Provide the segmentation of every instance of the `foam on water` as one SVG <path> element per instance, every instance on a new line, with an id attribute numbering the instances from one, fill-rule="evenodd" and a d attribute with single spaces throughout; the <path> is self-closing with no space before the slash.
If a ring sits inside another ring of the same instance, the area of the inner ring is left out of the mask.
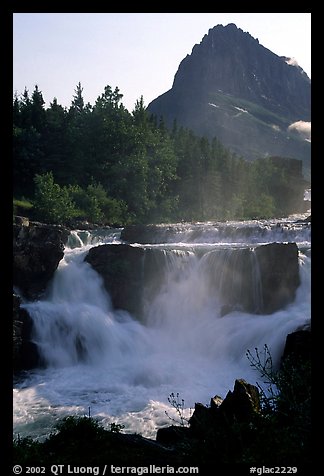
<path id="1" fill-rule="evenodd" d="M 310 320 L 310 257 L 299 251 L 301 283 L 294 302 L 284 309 L 270 315 L 255 315 L 236 311 L 219 318 L 219 299 L 206 285 L 200 261 L 192 252 L 177 252 L 177 259 L 170 266 L 168 278 L 149 306 L 143 323 L 139 322 L 126 312 L 113 309 L 110 298 L 103 286 L 102 278 L 83 260 L 89 246 L 83 247 L 68 249 L 43 300 L 24 304 L 35 324 L 35 340 L 48 367 L 24 373 L 16 382 L 14 392 L 14 431 L 22 436 L 42 437 L 52 431 L 54 423 L 65 415 L 87 415 L 89 411 L 105 425 L 113 422 L 124 425 L 124 432 L 136 432 L 148 437 L 154 437 L 158 428 L 171 424 L 170 416 L 176 418 L 175 411 L 168 401 L 169 394 L 178 392 L 184 400 L 187 416 L 196 402 L 209 403 L 211 397 L 217 394 L 223 397 L 233 388 L 235 379 L 243 378 L 254 384 L 259 377 L 246 357 L 246 350 L 262 349 L 267 343 L 276 366 L 282 353 L 287 334 Z M 183 269 L 177 265 L 181 253 L 186 264 Z"/>

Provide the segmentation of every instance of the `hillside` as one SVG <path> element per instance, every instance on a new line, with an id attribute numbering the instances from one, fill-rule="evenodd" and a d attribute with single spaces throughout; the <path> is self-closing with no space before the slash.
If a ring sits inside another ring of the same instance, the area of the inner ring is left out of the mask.
<path id="1" fill-rule="evenodd" d="M 300 159 L 303 163 L 303 171 L 306 178 L 310 178 L 310 157 L 311 149 L 310 138 L 298 125 L 307 126 L 311 119 L 310 101 L 311 93 L 311 82 L 306 73 L 298 66 L 285 57 L 280 57 L 261 45 L 259 41 L 233 24 L 225 26 L 217 25 L 206 34 L 200 44 L 194 46 L 191 54 L 186 56 L 180 64 L 171 89 L 151 102 L 147 110 L 158 117 L 162 116 L 170 127 L 176 119 L 178 124 L 190 128 L 197 134 L 212 138 L 216 136 L 224 145 L 239 155 L 249 160 L 271 156 L 280 156 Z"/>

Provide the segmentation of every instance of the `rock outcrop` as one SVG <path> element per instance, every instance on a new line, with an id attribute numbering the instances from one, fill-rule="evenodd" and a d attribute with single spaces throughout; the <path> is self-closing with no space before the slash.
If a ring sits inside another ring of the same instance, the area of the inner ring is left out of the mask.
<path id="1" fill-rule="evenodd" d="M 294 300 L 297 287 L 300 285 L 298 258 L 298 249 L 296 243 L 273 243 L 259 246 L 253 250 L 249 248 L 229 250 L 217 250 L 208 254 L 204 260 L 204 270 L 210 285 L 218 295 L 222 304 L 221 315 L 225 315 L 236 310 L 259 314 L 270 314 L 282 308 Z M 91 248 L 85 260 L 103 277 L 105 287 L 109 293 L 115 308 L 123 309 L 140 319 L 143 317 L 146 303 L 152 299 L 166 281 L 170 264 L 168 256 L 162 249 L 142 248 L 124 244 L 120 245 L 103 245 Z M 180 262 L 185 257 L 174 255 L 181 270 Z"/>
<path id="2" fill-rule="evenodd" d="M 137 247 L 133 247 L 121 244 L 122 245 L 103 245 L 91 248 L 88 253 L 85 259 L 103 278 L 105 287 L 109 293 L 113 304 L 116 309 L 123 309 L 140 318 L 142 314 L 143 300 L 143 267 L 144 249 Z"/>
<path id="3" fill-rule="evenodd" d="M 171 427 L 163 428 L 158 430 L 156 439 L 159 443 L 172 446 L 178 444 L 180 440 L 187 439 L 192 440 L 196 439 L 203 441 L 213 435 L 213 439 L 218 435 L 228 435 L 231 425 L 248 424 L 253 421 L 254 416 L 260 412 L 260 396 L 257 387 L 248 383 L 243 379 L 236 379 L 234 386 L 234 390 L 228 392 L 224 400 L 217 396 L 211 399 L 210 406 L 206 406 L 200 403 L 196 403 L 194 411 L 188 422 L 189 426 L 180 428 L 173 425 Z"/>
<path id="4" fill-rule="evenodd" d="M 13 286 L 27 299 L 35 299 L 39 298 L 46 288 L 64 254 L 64 246 L 70 232 L 66 229 L 60 226 L 51 225 L 34 222 L 30 222 L 26 219 L 20 217 L 16 217 L 16 221 L 13 227 Z"/>
<path id="5" fill-rule="evenodd" d="M 289 359 L 293 359 L 296 363 L 300 362 L 304 362 L 311 359 L 312 352 L 311 351 L 311 329 L 310 325 L 307 325 L 287 335 L 283 354 L 282 359 L 282 363 Z"/>
<path id="6" fill-rule="evenodd" d="M 260 246 L 255 249 L 259 270 L 261 280 L 263 304 L 262 313 L 272 313 L 284 307 L 294 300 L 296 291 L 300 283 L 298 256 L 298 248 L 296 243 L 271 243 L 269 244 Z"/>
<path id="7" fill-rule="evenodd" d="M 21 297 L 30 300 L 38 299 L 45 290 L 64 254 L 64 246 L 70 232 L 63 227 L 38 223 L 39 222 L 29 222 L 28 218 L 16 216 L 13 228 L 13 287 L 20 295 L 13 294 L 13 372 L 34 368 L 40 363 L 37 347 L 31 340 L 32 330 L 32 321 L 26 310 L 21 307 Z"/>
<path id="8" fill-rule="evenodd" d="M 197 437 L 202 438 L 210 432 L 212 426 L 217 432 L 221 431 L 225 427 L 227 428 L 229 424 L 240 423 L 247 423 L 252 420 L 254 415 L 260 411 L 260 397 L 257 387 L 248 383 L 243 379 L 236 379 L 234 386 L 234 390 L 228 392 L 224 400 L 217 396 L 211 399 L 210 406 L 208 407 L 200 403 L 196 403 L 194 412 L 189 421 L 191 434 Z M 157 436 L 157 441 L 160 441 L 162 428 Z"/>
<path id="9" fill-rule="evenodd" d="M 39 355 L 36 344 L 31 341 L 31 336 L 33 323 L 27 311 L 21 307 L 21 299 L 15 293 L 13 296 L 13 370 L 15 373 L 21 370 L 28 370 L 37 367 L 40 363 Z"/>

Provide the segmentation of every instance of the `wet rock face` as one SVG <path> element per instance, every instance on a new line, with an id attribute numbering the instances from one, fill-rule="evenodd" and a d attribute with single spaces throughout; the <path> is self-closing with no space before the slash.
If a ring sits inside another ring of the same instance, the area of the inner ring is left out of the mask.
<path id="1" fill-rule="evenodd" d="M 282 359 L 282 363 L 288 359 L 292 359 L 296 362 L 303 362 L 311 359 L 311 329 L 309 325 L 307 327 L 297 330 L 287 335 L 283 354 Z"/>
<path id="2" fill-rule="evenodd" d="M 37 299 L 44 292 L 58 265 L 64 254 L 64 246 L 70 232 L 62 227 L 21 220 L 16 221 L 13 227 L 13 284 L 26 299 Z"/>
<path id="3" fill-rule="evenodd" d="M 36 345 L 31 341 L 33 323 L 27 311 L 21 307 L 21 300 L 18 295 L 13 294 L 13 369 L 14 373 L 18 372 L 21 370 L 28 370 L 37 367 L 40 363 L 40 357 Z"/>
<path id="4" fill-rule="evenodd" d="M 45 290 L 64 254 L 64 246 L 69 235 L 69 231 L 61 227 L 32 222 L 23 217 L 15 217 L 13 228 L 13 285 L 25 299 L 32 300 L 39 298 Z M 13 372 L 34 368 L 40 365 L 40 357 L 36 345 L 32 341 L 32 333 L 33 323 L 27 311 L 21 305 L 21 298 L 14 293 L 13 298 Z"/>
<path id="5" fill-rule="evenodd" d="M 141 320 L 144 316 L 146 303 L 152 299 L 158 292 L 166 276 L 167 271 L 165 257 L 162 250 L 145 249 L 124 244 L 118 245 L 111 245 L 101 245 L 90 249 L 85 259 L 103 278 L 105 287 L 111 297 L 114 308 L 126 310 L 131 314 Z"/>
<path id="6" fill-rule="evenodd" d="M 300 283 L 298 259 L 298 249 L 296 243 L 274 243 L 267 245 L 261 245 L 252 250 L 248 248 L 232 250 L 217 250 L 204 256 L 205 260 L 203 270 L 211 292 L 219 295 L 222 304 L 221 317 L 235 310 L 258 314 L 270 314 L 282 308 L 294 300 L 297 287 Z M 103 245 L 91 248 L 85 260 L 103 277 L 105 287 L 109 293 L 115 308 L 124 309 L 140 319 L 144 316 L 145 306 L 160 290 L 168 275 L 168 264 L 164 250 L 135 247 L 125 244 L 121 245 Z"/>
<path id="7" fill-rule="evenodd" d="M 223 264 L 210 271 L 214 274 L 215 286 L 218 290 L 222 300 L 221 317 L 235 310 L 257 314 L 271 314 L 281 309 L 294 300 L 296 291 L 300 283 L 298 257 L 298 246 L 294 243 L 273 243 L 257 246 L 254 250 L 248 249 L 240 249 L 231 251 L 225 258 L 220 255 Z"/>
<path id="8" fill-rule="evenodd" d="M 141 317 L 143 302 L 143 264 L 144 250 L 141 248 L 132 247 L 128 245 L 101 245 L 90 249 L 85 259 L 103 278 L 105 287 L 109 293 L 115 308 L 126 310 L 137 317 Z"/>
<path id="9" fill-rule="evenodd" d="M 298 256 L 298 248 L 296 243 L 273 243 L 257 247 L 255 251 L 258 263 L 261 281 L 263 298 L 263 307 L 262 312 L 266 314 L 274 312 L 284 307 L 294 300 L 296 291 L 300 283 Z"/>

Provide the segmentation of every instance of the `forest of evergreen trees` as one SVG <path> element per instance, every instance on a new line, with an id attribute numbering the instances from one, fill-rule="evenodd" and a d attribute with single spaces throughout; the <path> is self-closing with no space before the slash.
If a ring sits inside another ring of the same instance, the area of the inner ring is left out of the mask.
<path id="1" fill-rule="evenodd" d="M 47 109 L 41 92 L 36 85 L 31 95 L 26 88 L 22 95 L 15 94 L 13 104 L 13 190 L 16 203 L 28 203 L 30 216 L 35 219 L 51 223 L 69 224 L 84 220 L 100 224 L 114 224 L 241 219 L 283 217 L 301 210 L 304 190 L 308 185 L 302 178 L 302 163 L 294 159 L 270 158 L 249 162 L 230 152 L 215 138 L 211 141 L 175 124 L 171 130 L 167 129 L 162 119 L 151 116 L 147 113 L 142 96 L 136 103 L 131 114 L 122 104 L 122 95 L 118 88 L 105 87 L 103 94 L 98 97 L 94 105 L 84 103 L 83 90 L 79 82 L 69 108 L 62 107 L 55 97 Z"/>

